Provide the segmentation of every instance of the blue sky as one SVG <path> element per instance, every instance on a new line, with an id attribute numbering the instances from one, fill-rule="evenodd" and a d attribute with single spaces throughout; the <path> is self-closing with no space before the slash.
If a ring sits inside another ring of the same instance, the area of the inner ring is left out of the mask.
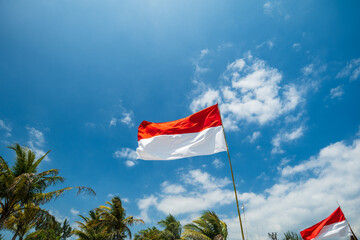
<path id="1" fill-rule="evenodd" d="M 360 235 L 360 186 L 358 182 L 360 175 L 360 94 L 360 28 L 359 1 L 283 1 L 277 0 L 255 1 L 168 1 L 162 0 L 136 1 L 94 0 L 0 1 L 0 155 L 9 162 L 13 161 L 14 153 L 6 147 L 16 142 L 30 147 L 39 154 L 52 150 L 41 169 L 58 168 L 66 180 L 62 186 L 90 186 L 98 193 L 95 197 L 77 196 L 73 192 L 45 206 L 61 220 L 67 218 L 73 223 L 79 219 L 78 214 L 84 214 L 117 195 L 122 198 L 128 214 L 145 219 L 146 225 L 132 227 L 133 232 L 154 225 L 171 212 L 185 225 L 207 209 L 214 210 L 229 225 L 230 240 L 241 239 L 229 166 L 226 153 L 165 162 L 136 160 L 137 128 L 141 121 L 164 122 L 178 119 L 218 102 L 222 113 L 240 200 L 245 206 L 246 231 L 250 239 L 266 239 L 268 232 L 300 231 L 323 219 L 336 209 L 338 200 L 355 231 Z"/>

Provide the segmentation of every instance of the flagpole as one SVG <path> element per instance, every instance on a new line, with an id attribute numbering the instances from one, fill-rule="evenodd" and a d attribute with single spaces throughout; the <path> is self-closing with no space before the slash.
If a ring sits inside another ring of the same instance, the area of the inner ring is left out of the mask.
<path id="1" fill-rule="evenodd" d="M 343 212 L 344 216 L 344 217 L 348 226 L 349 226 L 350 232 L 351 230 L 352 236 L 353 238 L 350 237 L 350 240 L 353 239 L 353 240 L 357 240 L 357 238 L 350 225 L 344 213 Z M 339 201 L 336 201 L 338 205 L 340 208 L 341 210 L 341 207 L 339 203 L 337 202 Z"/>
<path id="2" fill-rule="evenodd" d="M 236 188 L 235 183 L 233 171 L 231 162 L 229 150 L 228 145 L 226 138 L 224 127 L 222 124 L 222 126 L 223 132 L 226 145 L 227 151 L 229 162 L 232 178 L 232 179 L 234 190 L 236 202 L 238 214 L 240 225 L 242 237 L 243 240 L 245 240 L 243 228 L 242 223 L 240 212 L 240 210 L 238 200 Z M 220 111 L 219 106 L 218 108 L 221 121 L 221 125 L 222 123 L 221 115 Z"/>
<path id="3" fill-rule="evenodd" d="M 227 151 L 229 162 L 232 178 L 236 201 L 238 214 L 239 218 L 241 231 L 242 237 L 243 240 L 245 240 L 244 235 L 242 223 L 240 212 L 238 200 L 236 188 L 235 183 L 233 171 L 231 162 L 229 150 L 225 134 L 225 131 L 223 125 L 222 125 L 224 136 L 225 141 L 226 145 Z"/>

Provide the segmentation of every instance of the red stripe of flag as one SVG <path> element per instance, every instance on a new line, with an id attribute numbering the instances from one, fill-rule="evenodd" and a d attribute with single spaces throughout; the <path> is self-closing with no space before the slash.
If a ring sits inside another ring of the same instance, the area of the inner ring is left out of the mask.
<path id="1" fill-rule="evenodd" d="M 340 208 L 339 206 L 329 217 L 311 227 L 300 232 L 301 235 L 304 240 L 310 240 L 316 237 L 325 226 L 340 222 L 344 221 L 345 219 L 345 217 L 343 213 Z"/>
<path id="2" fill-rule="evenodd" d="M 171 135 L 178 134 L 193 133 L 200 132 L 208 128 L 213 127 L 221 126 L 222 124 L 220 115 L 218 107 L 218 104 L 216 104 L 193 114 L 185 118 L 169 122 L 159 123 L 154 123 L 146 121 L 143 121 L 140 125 L 138 129 L 138 140 L 150 138 L 161 135 Z"/>

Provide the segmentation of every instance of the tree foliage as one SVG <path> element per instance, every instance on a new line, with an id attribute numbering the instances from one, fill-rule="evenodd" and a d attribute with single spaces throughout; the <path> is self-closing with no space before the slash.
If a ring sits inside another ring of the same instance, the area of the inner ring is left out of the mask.
<path id="1" fill-rule="evenodd" d="M 51 169 L 44 171 L 39 171 L 39 165 L 46 157 L 50 151 L 37 159 L 34 152 L 30 148 L 23 147 L 16 143 L 8 148 L 15 152 L 15 160 L 13 166 L 9 166 L 7 162 L 0 156 L 0 230 L 6 229 L 14 232 L 14 238 L 23 239 L 28 232 L 33 228 L 37 226 L 41 223 L 49 222 L 52 217 L 48 212 L 40 207 L 43 204 L 55 199 L 72 189 L 77 189 L 78 194 L 82 192 L 95 195 L 95 193 L 91 188 L 85 187 L 68 187 L 46 193 L 48 187 L 64 182 L 64 178 L 60 176 L 58 169 Z M 63 227 L 69 229 L 67 221 Z M 55 235 L 57 230 L 53 228 Z M 67 236 L 71 233 L 67 230 Z"/>
<path id="2" fill-rule="evenodd" d="M 177 221 L 175 217 L 170 214 L 165 218 L 165 219 L 158 222 L 159 225 L 165 229 L 162 232 L 162 236 L 167 240 L 173 240 L 180 239 L 181 237 L 181 233 L 182 231 L 180 221 Z"/>
<path id="3" fill-rule="evenodd" d="M 290 231 L 288 231 L 284 233 L 284 238 L 283 236 L 282 240 L 302 240 L 302 238 L 300 234 Z"/>
<path id="4" fill-rule="evenodd" d="M 215 212 L 211 211 L 205 211 L 199 219 L 195 220 L 191 223 L 184 226 L 184 231 L 182 235 L 183 238 L 189 240 L 226 240 L 228 234 L 227 230 L 227 226 L 224 222 L 219 219 Z"/>
<path id="5" fill-rule="evenodd" d="M 89 212 L 89 217 L 80 216 L 83 220 L 83 222 L 77 222 L 80 229 L 72 231 L 74 234 L 78 236 L 80 240 L 100 240 L 104 239 L 113 240 L 119 240 L 126 239 L 128 236 L 131 240 L 132 235 L 129 227 L 135 224 L 144 223 L 143 220 L 134 218 L 133 216 L 127 216 L 125 210 L 122 205 L 121 199 L 118 197 L 114 197 L 110 202 L 106 202 L 107 206 L 100 206 L 94 210 Z"/>

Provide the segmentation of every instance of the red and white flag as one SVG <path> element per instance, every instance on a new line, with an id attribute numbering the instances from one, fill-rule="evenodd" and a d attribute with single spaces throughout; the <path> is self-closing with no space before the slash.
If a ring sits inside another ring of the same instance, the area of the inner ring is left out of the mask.
<path id="1" fill-rule="evenodd" d="M 311 227 L 300 232 L 301 235 L 304 240 L 310 240 L 314 239 L 317 240 L 324 239 L 332 237 L 337 237 L 352 236 L 352 233 L 343 213 L 339 207 L 327 218 Z"/>
<path id="2" fill-rule="evenodd" d="M 208 155 L 228 150 L 227 149 L 220 114 L 217 103 L 216 104 L 191 115 L 185 118 L 169 122 L 159 123 L 155 123 L 144 121 L 141 123 L 138 129 L 138 147 L 136 151 L 138 155 L 138 159 L 149 160 L 171 160 L 202 155 Z"/>

